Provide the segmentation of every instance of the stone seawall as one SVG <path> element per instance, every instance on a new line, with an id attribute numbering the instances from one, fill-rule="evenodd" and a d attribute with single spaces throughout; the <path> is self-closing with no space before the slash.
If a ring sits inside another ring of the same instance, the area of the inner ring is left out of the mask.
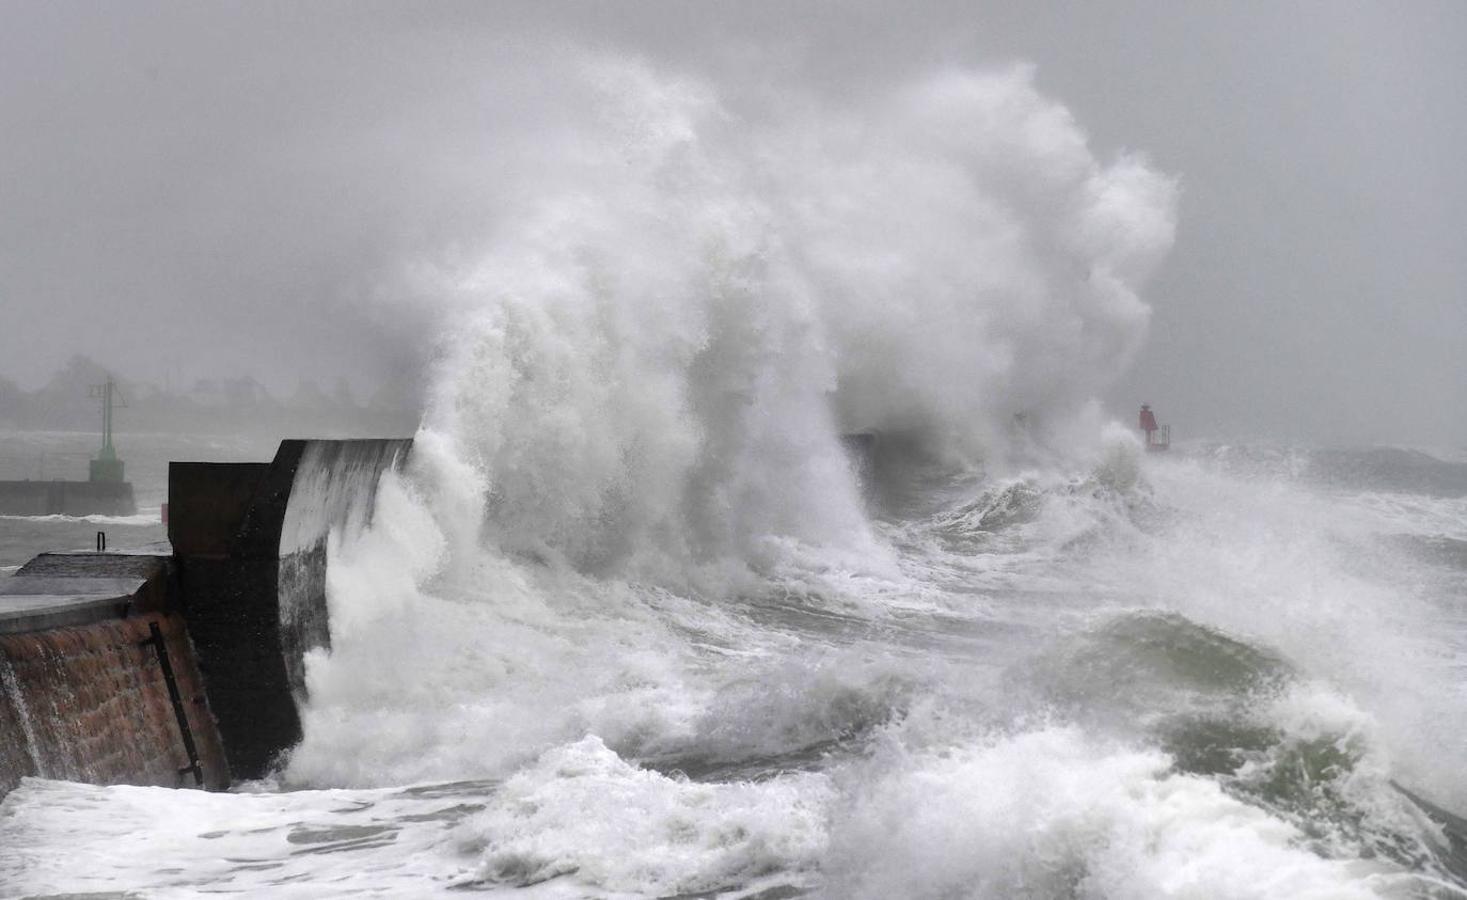
<path id="1" fill-rule="evenodd" d="M 43 554 L 0 585 L 0 796 L 26 775 L 109 784 L 221 787 L 229 783 L 218 736 L 207 707 L 183 617 L 168 607 L 169 558 L 118 554 Z"/>

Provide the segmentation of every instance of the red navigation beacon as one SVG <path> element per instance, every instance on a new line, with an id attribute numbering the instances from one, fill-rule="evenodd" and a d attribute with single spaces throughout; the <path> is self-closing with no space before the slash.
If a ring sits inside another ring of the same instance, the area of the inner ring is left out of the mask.
<path id="1" fill-rule="evenodd" d="M 1139 429 L 1145 433 L 1145 446 L 1148 451 L 1164 451 L 1170 448 L 1170 427 L 1158 425 L 1155 415 L 1148 404 L 1143 403 L 1140 410 L 1139 419 Z"/>

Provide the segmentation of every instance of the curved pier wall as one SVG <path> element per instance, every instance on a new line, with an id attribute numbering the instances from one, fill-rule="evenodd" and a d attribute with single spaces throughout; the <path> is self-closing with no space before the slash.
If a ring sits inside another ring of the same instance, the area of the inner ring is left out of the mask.
<path id="1" fill-rule="evenodd" d="M 100 553 L 41 554 L 0 585 L 0 797 L 27 775 L 108 784 L 225 787 L 229 778 L 218 736 L 208 709 L 183 617 L 169 605 L 171 562 L 167 556 Z"/>
<path id="2" fill-rule="evenodd" d="M 409 439 L 285 440 L 270 464 L 173 463 L 170 467 L 169 525 L 188 623 L 208 699 L 225 745 L 231 774 L 235 779 L 262 778 L 281 752 L 299 741 L 302 734 L 297 705 L 304 696 L 304 653 L 330 643 L 325 592 L 328 536 L 335 530 L 358 529 L 368 521 L 382 472 L 402 465 L 412 445 Z"/>
<path id="3" fill-rule="evenodd" d="M 284 659 L 290 686 L 299 699 L 305 696 L 304 654 L 311 649 L 331 646 L 326 598 L 327 540 L 330 533 L 357 534 L 370 520 L 381 475 L 406 460 L 411 441 L 372 440 L 368 441 L 310 441 L 302 449 L 281 528 L 277 588 Z"/>

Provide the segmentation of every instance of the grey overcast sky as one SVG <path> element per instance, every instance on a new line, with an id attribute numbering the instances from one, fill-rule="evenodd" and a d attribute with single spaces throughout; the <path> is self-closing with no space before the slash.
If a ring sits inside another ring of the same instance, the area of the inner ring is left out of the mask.
<path id="1" fill-rule="evenodd" d="M 427 326 L 380 296 L 404 263 L 493 218 L 497 137 L 533 134 L 557 48 L 568 43 L 642 54 L 656 65 L 705 77 L 756 115 L 758 98 L 786 86 L 847 99 L 925 66 L 1034 63 L 1038 87 L 1073 110 L 1101 159 L 1139 150 L 1183 186 L 1177 246 L 1144 294 L 1154 307 L 1150 339 L 1127 377 L 1105 397 L 1119 415 L 1145 398 L 1184 435 L 1467 445 L 1467 2 L 1441 2 L 709 3 L 81 3 L 0 1 L 0 375 L 33 386 L 77 351 L 130 375 L 158 381 L 247 373 L 286 393 L 304 376 L 328 383 L 344 373 L 365 389 L 412 370 L 431 352 Z"/>

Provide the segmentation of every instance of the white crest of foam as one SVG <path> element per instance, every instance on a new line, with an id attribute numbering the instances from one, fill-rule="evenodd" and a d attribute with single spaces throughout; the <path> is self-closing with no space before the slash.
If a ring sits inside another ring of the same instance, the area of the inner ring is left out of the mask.
<path id="1" fill-rule="evenodd" d="M 760 783 L 699 784 L 630 766 L 593 736 L 553 750 L 506 782 L 489 807 L 460 826 L 458 841 L 482 854 L 479 876 L 491 882 L 527 885 L 566 875 L 582 888 L 647 896 L 685 895 L 742 887 L 761 876 L 777 871 L 784 881 L 808 879 L 815 873 L 825 849 L 827 808 L 833 796 L 826 775 L 789 775 Z"/>
<path id="2" fill-rule="evenodd" d="M 1232 900 L 1290 897 L 1336 900 L 1376 897 L 1411 878 L 1380 862 L 1325 860 L 1302 845 L 1304 836 L 1294 826 L 1229 796 L 1211 779 L 1170 773 L 1170 759 L 1158 752 L 1105 745 L 1071 727 L 1050 727 L 940 751 L 897 756 L 885 762 L 890 768 L 861 772 L 848 806 L 835 812 L 826 896 L 860 900 L 901 896 L 913 900 L 1016 897 L 1200 898 Z"/>
<path id="3" fill-rule="evenodd" d="M 157 507 L 149 511 L 144 511 L 128 516 L 94 514 L 79 516 L 56 514 L 36 516 L 22 516 L 6 515 L 0 516 L 0 520 L 17 520 L 35 522 L 60 522 L 81 523 L 120 526 L 141 526 L 158 525 L 162 523 L 161 512 Z"/>

